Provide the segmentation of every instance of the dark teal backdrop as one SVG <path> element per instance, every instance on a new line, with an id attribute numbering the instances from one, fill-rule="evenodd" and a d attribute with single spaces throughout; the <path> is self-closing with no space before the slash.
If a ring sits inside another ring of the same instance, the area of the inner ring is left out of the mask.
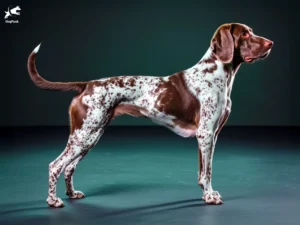
<path id="1" fill-rule="evenodd" d="M 164 76 L 190 67 L 199 61 L 208 48 L 214 32 L 221 23 L 235 22 L 245 23 L 253 28 L 255 33 L 273 40 L 275 44 L 272 53 L 266 60 L 250 65 L 243 65 L 237 75 L 232 93 L 233 109 L 227 125 L 266 125 L 279 126 L 300 125 L 299 113 L 300 109 L 298 94 L 297 47 L 299 23 L 293 19 L 295 6 L 287 1 L 269 3 L 262 1 L 218 1 L 214 0 L 204 1 L 177 0 L 167 1 L 119 1 L 115 0 L 105 1 L 28 1 L 1 1 L 2 12 L 10 5 L 20 4 L 21 9 L 20 24 L 4 24 L 1 34 L 2 38 L 1 89 L 2 96 L 0 126 L 68 125 L 68 106 L 75 93 L 63 93 L 40 90 L 33 85 L 27 73 L 26 64 L 29 53 L 42 41 L 42 45 L 37 60 L 37 68 L 41 75 L 52 81 L 83 81 L 119 75 L 145 75 Z M 146 119 L 139 119 L 123 116 L 113 121 L 113 125 L 149 125 L 154 123 Z"/>

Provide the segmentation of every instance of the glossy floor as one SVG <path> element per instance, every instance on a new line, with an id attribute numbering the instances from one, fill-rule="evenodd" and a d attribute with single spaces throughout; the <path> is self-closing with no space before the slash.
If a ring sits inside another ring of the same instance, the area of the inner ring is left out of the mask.
<path id="1" fill-rule="evenodd" d="M 201 199 L 201 191 L 197 184 L 197 143 L 195 139 L 184 139 L 161 127 L 109 127 L 94 149 L 81 161 L 76 170 L 74 180 L 75 188 L 85 193 L 86 198 L 79 200 L 69 200 L 64 193 L 65 189 L 63 176 L 60 177 L 57 190 L 58 196 L 63 199 L 66 207 L 59 209 L 49 208 L 46 203 L 48 183 L 48 164 L 59 155 L 65 146 L 68 134 L 68 128 L 51 128 L 1 129 L 0 181 L 1 185 L 0 224 L 56 224 L 73 225 L 116 224 L 129 225 L 168 224 L 197 225 L 203 224 L 212 225 L 285 224 L 300 224 L 300 142 L 298 129 L 274 128 L 225 127 L 219 137 L 213 163 L 213 188 L 223 196 L 224 204 L 220 206 L 207 206 Z"/>

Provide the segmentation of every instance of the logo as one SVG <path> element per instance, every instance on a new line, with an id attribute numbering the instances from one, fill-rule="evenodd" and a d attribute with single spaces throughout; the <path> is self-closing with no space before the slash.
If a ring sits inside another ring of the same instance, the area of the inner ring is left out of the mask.
<path id="1" fill-rule="evenodd" d="M 17 6 L 13 8 L 11 7 L 13 6 L 9 6 L 7 10 L 8 11 L 3 11 L 5 12 L 5 16 L 4 18 L 6 23 L 19 23 L 19 21 L 17 20 L 9 20 L 7 19 L 11 17 L 13 18 L 20 15 L 20 10 L 22 9 L 18 6 Z"/>

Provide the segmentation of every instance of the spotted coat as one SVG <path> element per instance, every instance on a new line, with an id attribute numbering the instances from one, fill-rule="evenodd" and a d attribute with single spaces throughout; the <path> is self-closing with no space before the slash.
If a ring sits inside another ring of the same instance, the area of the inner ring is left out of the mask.
<path id="1" fill-rule="evenodd" d="M 182 137 L 196 137 L 199 145 L 199 160 L 198 183 L 203 191 L 203 200 L 210 204 L 221 204 L 222 200 L 220 194 L 212 189 L 211 183 L 213 154 L 218 134 L 228 119 L 231 109 L 231 103 L 230 96 L 235 75 L 241 63 L 246 62 L 250 63 L 269 54 L 273 42 L 254 35 L 251 28 L 241 24 L 224 24 L 217 30 L 212 39 L 210 47 L 200 61 L 192 67 L 165 77 L 143 76 L 122 76 L 106 78 L 84 82 L 51 82 L 46 80 L 39 75 L 35 66 L 35 58 L 40 46 L 31 53 L 28 60 L 28 69 L 31 79 L 39 88 L 64 91 L 73 90 L 79 92 L 72 101 L 69 109 L 70 119 L 70 135 L 65 149 L 60 156 L 49 164 L 49 188 L 47 201 L 50 206 L 57 207 L 63 207 L 63 201 L 56 196 L 56 185 L 60 175 L 64 170 L 66 186 L 66 194 L 71 198 L 84 198 L 84 193 L 74 190 L 73 179 L 73 174 L 78 163 L 98 141 L 108 124 L 117 116 L 124 114 L 140 117 L 146 117 L 161 125 L 165 126 Z M 242 35 L 248 31 L 248 37 Z"/>

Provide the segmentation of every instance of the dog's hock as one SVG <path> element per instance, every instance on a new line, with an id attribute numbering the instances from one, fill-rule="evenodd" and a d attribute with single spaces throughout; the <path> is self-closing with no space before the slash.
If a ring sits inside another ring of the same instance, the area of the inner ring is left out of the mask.
<path id="1" fill-rule="evenodd" d="M 38 52 L 40 48 L 41 42 L 33 51 L 34 53 L 38 53 Z"/>

